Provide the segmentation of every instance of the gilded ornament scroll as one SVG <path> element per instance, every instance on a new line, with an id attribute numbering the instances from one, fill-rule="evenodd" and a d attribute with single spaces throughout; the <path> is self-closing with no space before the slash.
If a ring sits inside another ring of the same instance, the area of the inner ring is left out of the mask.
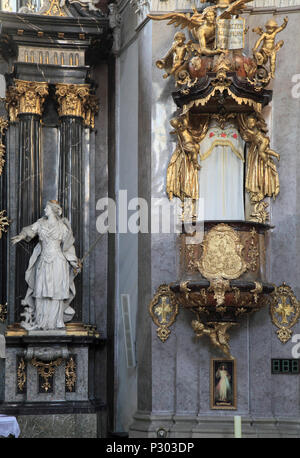
<path id="1" fill-rule="evenodd" d="M 18 354 L 16 363 L 17 367 L 17 392 L 18 394 L 22 394 L 26 392 L 27 378 L 27 364 L 23 356 L 19 355 Z"/>
<path id="2" fill-rule="evenodd" d="M 5 157 L 5 147 L 4 140 L 5 132 L 7 129 L 9 125 L 8 121 L 3 117 L 0 117 L 0 176 L 1 176 L 5 162 L 4 155 Z"/>
<path id="3" fill-rule="evenodd" d="M 170 290 L 169 286 L 164 284 L 159 287 L 156 293 L 151 301 L 149 305 L 149 311 L 151 316 L 154 323 L 157 327 L 157 334 L 161 341 L 164 342 L 167 340 L 171 332 L 169 328 L 170 328 L 175 321 L 178 313 L 179 307 L 174 293 Z"/>
<path id="4" fill-rule="evenodd" d="M 75 392 L 76 390 L 77 372 L 76 355 L 72 355 L 66 360 L 65 365 L 65 388 L 67 392 Z"/>
<path id="5" fill-rule="evenodd" d="M 7 232 L 10 222 L 6 215 L 6 211 L 5 210 L 1 210 L 3 211 L 0 211 L 0 240 L 2 237 L 2 233 L 3 233 Z"/>
<path id="6" fill-rule="evenodd" d="M 43 392 L 47 393 L 53 391 L 53 378 L 55 374 L 57 367 L 62 363 L 63 359 L 59 357 L 57 360 L 47 363 L 37 360 L 36 358 L 32 358 L 31 363 L 34 367 L 36 367 L 38 372 L 39 378 L 39 391 L 43 393 Z"/>
<path id="7" fill-rule="evenodd" d="M 271 297 L 270 306 L 270 311 L 271 319 L 273 323 L 278 329 L 276 332 L 279 339 L 282 343 L 288 342 L 291 338 L 293 333 L 292 329 L 296 324 L 300 317 L 300 303 L 297 299 L 291 287 L 284 282 L 283 284 L 278 287 L 275 286 L 275 290 Z"/>

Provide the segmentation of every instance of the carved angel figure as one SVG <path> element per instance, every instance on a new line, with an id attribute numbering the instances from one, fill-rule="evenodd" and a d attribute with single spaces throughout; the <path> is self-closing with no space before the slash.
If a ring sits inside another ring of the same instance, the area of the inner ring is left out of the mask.
<path id="1" fill-rule="evenodd" d="M 266 136 L 267 130 L 268 132 L 267 126 L 262 116 L 257 114 L 253 114 L 247 117 L 247 115 L 241 114 L 238 118 L 241 136 L 245 141 L 250 143 L 248 154 L 246 180 L 245 186 L 248 192 L 261 193 L 264 197 L 269 196 L 275 198 L 278 194 L 280 189 L 279 180 L 277 169 L 272 157 L 274 157 L 280 160 L 280 155 L 274 151 L 269 147 L 270 143 L 270 139 Z"/>
<path id="2" fill-rule="evenodd" d="M 220 349 L 228 358 L 232 358 L 230 351 L 229 342 L 229 336 L 226 331 L 231 327 L 237 323 L 227 322 L 211 323 L 206 326 L 198 320 L 192 320 L 192 326 L 194 330 L 197 337 L 201 337 L 204 335 L 208 335 L 213 345 Z"/>
<path id="3" fill-rule="evenodd" d="M 173 23 L 176 27 L 180 25 L 183 28 L 188 27 L 194 38 L 198 41 L 198 45 L 194 45 L 194 49 L 201 55 L 206 55 L 208 56 L 217 54 L 222 52 L 222 50 L 214 48 L 216 25 L 216 13 L 213 7 L 208 7 L 202 13 L 198 13 L 196 9 L 192 10 L 195 11 L 191 17 L 189 13 L 187 14 L 174 12 L 158 16 L 152 15 L 147 16 L 154 20 L 165 20 L 169 19 L 168 25 Z"/>
<path id="4" fill-rule="evenodd" d="M 190 128 L 187 114 L 173 119 L 170 122 L 174 129 L 171 133 L 177 135 L 178 143 L 169 163 L 167 173 L 167 193 L 170 200 L 174 196 L 178 196 L 182 201 L 186 198 L 199 199 L 198 171 L 200 167 L 198 159 L 200 148 L 199 144 L 206 134 L 208 127 L 209 117 L 206 117 L 204 121 L 197 131 Z"/>
<path id="5" fill-rule="evenodd" d="M 274 78 L 275 74 L 276 60 L 276 55 L 279 49 L 284 45 L 283 39 L 276 44 L 275 43 L 275 39 L 277 34 L 283 30 L 284 30 L 287 25 L 288 21 L 288 17 L 285 17 L 282 25 L 278 26 L 277 22 L 273 19 L 270 19 L 265 26 L 266 30 L 265 33 L 260 26 L 252 30 L 260 35 L 260 37 L 257 41 L 253 49 L 254 57 L 258 65 L 262 65 L 266 64 L 269 59 L 270 65 L 270 70 L 271 78 Z M 259 49 L 260 44 L 261 48 Z"/>
<path id="6" fill-rule="evenodd" d="M 183 150 L 188 154 L 196 169 L 200 169 L 200 166 L 198 162 L 198 158 L 200 147 L 196 134 L 192 132 L 189 123 L 188 116 L 184 115 L 180 118 L 174 118 L 169 122 L 175 130 L 175 132 L 178 136 L 178 140 Z"/>
<path id="7" fill-rule="evenodd" d="M 25 320 L 21 322 L 21 326 L 28 330 L 37 329 L 59 329 L 65 327 L 64 322 L 72 320 L 75 311 L 69 306 L 75 295 L 74 277 L 81 270 L 81 264 L 75 253 L 73 233 L 68 220 L 61 217 L 62 209 L 56 201 L 49 201 L 45 208 L 45 216 L 41 218 L 30 226 L 23 228 L 20 234 L 12 238 L 12 244 L 18 243 L 23 240 L 29 241 L 38 235 L 39 241 L 34 250 L 29 262 L 25 277 L 28 287 L 26 296 L 22 303 L 25 307 L 23 315 Z"/>
<path id="8" fill-rule="evenodd" d="M 183 32 L 177 32 L 174 37 L 174 41 L 171 48 L 167 53 L 165 57 L 161 59 L 156 62 L 157 67 L 161 69 L 164 68 L 166 71 L 162 78 L 166 78 L 173 74 L 176 80 L 176 76 L 183 67 L 184 66 L 191 42 L 185 43 L 186 37 Z"/>

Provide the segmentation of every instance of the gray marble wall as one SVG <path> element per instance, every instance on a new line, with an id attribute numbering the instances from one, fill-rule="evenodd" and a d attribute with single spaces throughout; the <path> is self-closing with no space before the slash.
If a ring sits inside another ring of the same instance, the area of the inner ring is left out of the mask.
<path id="1" fill-rule="evenodd" d="M 298 140 L 300 132 L 299 118 L 300 112 L 300 99 L 293 96 L 296 75 L 300 78 L 300 56 L 297 50 L 300 43 L 300 35 L 299 26 L 300 14 L 299 10 L 276 15 L 276 20 L 280 25 L 287 14 L 289 18 L 288 27 L 276 38 L 284 40 L 284 47 L 278 52 L 276 76 L 273 85 L 273 100 L 271 106 L 271 147 L 282 155 L 278 167 L 281 190 L 275 202 L 271 203 L 272 215 L 272 224 L 276 227 L 270 232 L 268 253 L 269 279 L 278 285 L 284 281 L 290 285 L 300 300 L 300 293 L 299 283 L 300 277 L 299 257 L 300 251 L 299 229 L 300 195 L 298 169 L 300 165 L 298 150 Z M 251 385 L 251 408 L 261 414 L 265 411 L 274 415 L 299 416 L 299 377 L 284 375 L 271 376 L 268 364 L 266 371 L 259 371 L 259 365 L 273 357 L 286 358 L 292 358 L 291 349 L 296 344 L 290 341 L 284 344 L 279 341 L 275 332 L 276 328 L 271 323 L 267 311 L 263 311 L 251 320 L 251 327 L 250 340 L 252 352 L 251 365 L 251 374 L 256 374 Z M 250 29 L 264 24 L 269 18 L 268 14 L 250 15 L 249 22 Z M 294 334 L 300 333 L 300 327 L 299 322 L 294 328 Z M 263 352 L 257 352 L 257 341 L 264 348 Z M 251 34 L 250 39 L 253 43 L 256 37 Z"/>
<path id="2" fill-rule="evenodd" d="M 97 231 L 96 222 L 99 213 L 96 208 L 98 199 L 108 196 L 109 179 L 108 168 L 109 156 L 112 150 L 108 142 L 110 127 L 109 122 L 111 114 L 110 109 L 109 85 L 112 78 L 108 64 L 100 61 L 98 66 L 92 71 L 92 79 L 97 82 L 96 94 L 98 98 L 100 107 L 99 112 L 95 119 L 95 133 L 89 137 L 92 151 L 90 158 L 88 175 L 89 179 L 89 196 L 86 200 L 85 219 L 88 225 L 89 233 L 86 244 L 86 253 L 100 235 Z M 112 338 L 108 332 L 108 315 L 112 312 L 108 305 L 112 299 L 108 293 L 108 280 L 110 274 L 113 278 L 114 273 L 108 274 L 108 237 L 106 233 L 95 245 L 87 259 L 86 275 L 85 279 L 90 289 L 89 296 L 85 301 L 85 314 L 83 318 L 97 325 L 101 338 L 108 339 Z M 95 383 L 94 390 L 96 398 L 100 398 L 107 403 L 107 366 L 110 362 L 106 347 L 97 351 L 95 358 Z M 113 163 L 111 174 L 114 174 Z"/>
<path id="3" fill-rule="evenodd" d="M 126 344 L 122 311 L 121 294 L 128 294 L 130 308 L 132 341 L 135 342 L 136 326 L 135 319 L 138 303 L 137 299 L 138 257 L 138 234 L 128 233 L 121 233 L 125 230 L 119 218 L 119 232 L 116 239 L 118 246 L 116 265 L 117 265 L 116 302 L 116 329 L 118 338 L 117 349 L 116 380 L 118 388 L 117 399 L 117 414 L 116 431 L 125 431 L 136 409 L 137 399 L 136 369 L 135 364 L 128 367 L 126 351 Z M 117 63 L 116 74 L 118 85 L 116 108 L 116 113 L 118 121 L 117 132 L 117 185 L 120 192 L 117 196 L 117 211 L 125 211 L 131 199 L 137 198 L 138 192 L 138 125 L 136 121 L 138 116 L 138 99 L 136 95 L 139 80 L 138 69 L 138 42 L 134 41 L 130 47 L 125 49 Z M 129 218 L 133 214 L 136 207 L 134 201 L 127 214 Z M 127 225 L 127 218 L 124 213 Z"/>

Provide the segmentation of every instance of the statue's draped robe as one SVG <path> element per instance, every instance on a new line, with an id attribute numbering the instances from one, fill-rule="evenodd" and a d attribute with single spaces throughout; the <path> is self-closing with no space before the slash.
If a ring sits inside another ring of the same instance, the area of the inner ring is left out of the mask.
<path id="1" fill-rule="evenodd" d="M 38 234 L 39 242 L 36 246 L 30 259 L 27 271 L 25 277 L 28 287 L 26 296 L 22 302 L 23 306 L 29 306 L 34 312 L 34 327 L 41 329 L 55 329 L 64 328 L 64 322 L 71 320 L 75 312 L 69 305 L 75 296 L 74 273 L 70 263 L 73 262 L 77 263 L 77 257 L 75 253 L 74 243 L 74 239 L 69 222 L 65 219 L 58 219 L 56 224 L 52 227 L 49 227 L 47 218 L 41 218 L 32 225 L 22 229 L 21 234 L 25 236 L 25 240 L 29 241 Z"/>
<path id="2" fill-rule="evenodd" d="M 227 123 L 223 129 L 212 123 L 200 145 L 200 159 L 201 169 L 199 175 L 199 197 L 203 199 L 204 215 L 204 220 L 244 220 L 244 143 L 237 128 L 233 125 Z"/>
<path id="3" fill-rule="evenodd" d="M 247 166 L 247 171 L 245 185 L 247 191 L 253 193 L 275 198 L 278 194 L 280 190 L 279 178 L 276 166 L 271 158 L 268 164 L 265 163 L 262 158 L 258 154 L 256 145 L 251 144 L 248 151 Z"/>
<path id="4" fill-rule="evenodd" d="M 167 193 L 170 199 L 176 196 L 183 200 L 187 198 L 198 199 L 199 194 L 198 171 L 190 157 L 178 144 L 172 156 L 168 166 L 167 177 Z"/>
<path id="5" fill-rule="evenodd" d="M 166 189 L 169 199 L 176 197 L 180 198 L 183 202 L 184 199 L 193 199 L 195 200 L 199 198 L 199 185 L 198 170 L 192 160 L 191 155 L 188 151 L 185 151 L 184 146 L 177 135 L 178 143 L 168 165 L 167 174 L 167 184 Z M 198 142 L 201 144 L 202 139 L 204 138 L 208 128 L 209 118 L 208 116 L 204 116 L 200 121 L 197 131 L 195 130 Z"/>
<path id="6" fill-rule="evenodd" d="M 248 192 L 260 196 L 260 200 L 266 197 L 272 197 L 275 199 L 280 190 L 279 178 L 277 168 L 274 162 L 270 157 L 267 164 L 258 153 L 258 146 L 259 148 L 258 140 L 262 135 L 267 139 L 267 125 L 261 116 L 256 115 L 258 120 L 257 125 L 260 135 L 258 136 L 256 131 L 248 128 L 247 123 L 247 116 L 242 114 L 237 117 L 240 133 L 244 141 L 249 143 L 249 146 L 247 154 L 247 169 L 245 181 L 245 188 Z"/>

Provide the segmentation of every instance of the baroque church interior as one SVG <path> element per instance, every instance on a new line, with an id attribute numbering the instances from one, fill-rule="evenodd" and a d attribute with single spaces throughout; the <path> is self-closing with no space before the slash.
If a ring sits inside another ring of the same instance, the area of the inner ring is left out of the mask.
<path id="1" fill-rule="evenodd" d="M 24 438 L 226 438 L 300 437 L 300 327 L 300 291 L 298 178 L 300 121 L 300 0 L 73 0 L 0 0 L 0 435 Z"/>

